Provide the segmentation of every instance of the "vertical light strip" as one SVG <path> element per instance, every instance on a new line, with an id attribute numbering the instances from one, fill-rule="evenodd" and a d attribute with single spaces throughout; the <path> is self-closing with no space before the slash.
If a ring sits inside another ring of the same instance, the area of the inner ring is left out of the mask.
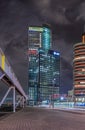
<path id="1" fill-rule="evenodd" d="M 82 43 L 85 44 L 85 34 L 83 34 L 82 37 Z"/>
<path id="2" fill-rule="evenodd" d="M 2 55 L 2 62 L 1 66 L 4 71 L 5 69 L 5 55 Z"/>

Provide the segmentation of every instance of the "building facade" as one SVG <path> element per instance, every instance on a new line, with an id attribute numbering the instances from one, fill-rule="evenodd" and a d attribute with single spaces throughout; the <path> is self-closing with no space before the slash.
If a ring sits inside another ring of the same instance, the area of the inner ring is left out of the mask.
<path id="1" fill-rule="evenodd" d="M 73 68 L 73 77 L 74 81 L 73 79 L 74 87 L 74 94 L 75 102 L 85 102 L 85 32 L 82 36 L 82 42 L 80 43 L 75 44 L 74 47 L 74 53 Z"/>
<path id="2" fill-rule="evenodd" d="M 51 30 L 49 27 L 44 25 L 45 26 L 39 27 L 29 27 L 28 38 L 28 60 L 29 58 L 28 65 L 28 78 L 29 96 L 29 102 L 32 102 L 33 104 L 37 104 L 37 102 L 41 102 L 45 100 L 49 100 L 50 96 L 51 98 L 53 94 L 59 93 L 60 79 L 60 53 L 55 51 L 51 50 L 52 37 Z"/>
<path id="3" fill-rule="evenodd" d="M 37 77 L 38 71 L 38 64 L 37 59 L 38 53 L 38 49 L 41 47 L 42 35 L 43 28 L 41 27 L 35 27 L 31 26 L 30 28 L 29 26 L 28 33 L 28 42 L 29 40 L 28 45 L 28 87 L 29 91 L 28 95 L 29 93 L 29 97 L 30 103 L 31 101 L 35 103 L 37 100 L 37 93 L 38 81 Z"/>
<path id="4" fill-rule="evenodd" d="M 46 100 L 50 100 L 49 99 L 54 97 L 55 94 L 59 94 L 60 78 L 60 53 L 53 50 L 48 50 L 48 53 L 40 52 L 39 57 L 39 73 L 38 71 L 39 76 L 39 80 L 38 95 L 38 101 L 42 102 L 42 101 Z"/>

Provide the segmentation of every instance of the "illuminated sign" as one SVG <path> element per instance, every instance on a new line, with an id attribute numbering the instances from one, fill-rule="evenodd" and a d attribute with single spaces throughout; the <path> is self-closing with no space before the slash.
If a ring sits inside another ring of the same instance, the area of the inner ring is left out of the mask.
<path id="1" fill-rule="evenodd" d="M 60 55 L 60 53 L 54 51 L 54 55 Z"/>
<path id="2" fill-rule="evenodd" d="M 56 55 L 54 56 L 59 56 L 60 54 L 60 53 L 53 50 L 49 50 L 48 53 L 51 54 Z"/>
<path id="3" fill-rule="evenodd" d="M 38 53 L 37 50 L 28 50 L 28 54 L 35 55 Z"/>
<path id="4" fill-rule="evenodd" d="M 29 31 L 37 31 L 42 32 L 43 30 L 43 28 L 41 27 L 29 27 Z"/>

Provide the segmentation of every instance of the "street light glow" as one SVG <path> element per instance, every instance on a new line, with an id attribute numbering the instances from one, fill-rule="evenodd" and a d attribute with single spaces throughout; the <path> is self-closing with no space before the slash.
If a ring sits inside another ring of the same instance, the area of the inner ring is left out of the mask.
<path id="1" fill-rule="evenodd" d="M 54 55 L 61 55 L 59 53 L 54 51 Z"/>

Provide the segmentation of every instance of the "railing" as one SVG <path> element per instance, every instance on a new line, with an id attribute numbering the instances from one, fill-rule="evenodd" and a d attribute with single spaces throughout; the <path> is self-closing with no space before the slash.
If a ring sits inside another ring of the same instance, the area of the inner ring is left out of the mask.
<path id="1" fill-rule="evenodd" d="M 5 74 L 6 75 L 8 76 L 9 80 L 11 80 L 11 81 L 13 85 L 14 87 L 15 85 L 15 89 L 17 89 L 19 93 L 23 96 L 25 96 L 23 97 L 27 99 L 27 96 L 22 88 L 22 87 L 19 82 L 14 73 L 6 57 L 0 47 L 0 66 L 2 70 Z"/>

